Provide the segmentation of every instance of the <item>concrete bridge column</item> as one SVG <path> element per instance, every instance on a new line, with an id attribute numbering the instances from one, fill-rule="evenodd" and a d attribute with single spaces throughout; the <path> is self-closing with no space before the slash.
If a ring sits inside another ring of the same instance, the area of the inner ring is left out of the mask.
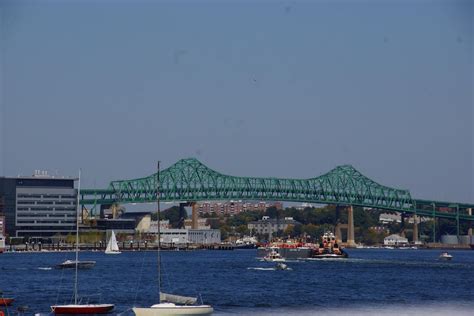
<path id="1" fill-rule="evenodd" d="M 192 202 L 191 204 L 192 208 L 192 229 L 198 229 L 198 212 L 196 204 L 196 202 Z"/>
<path id="2" fill-rule="evenodd" d="M 418 242 L 418 217 L 419 216 L 415 215 L 413 217 L 413 242 Z"/>
<path id="3" fill-rule="evenodd" d="M 400 234 L 400 236 L 405 238 L 406 237 L 405 230 L 405 213 L 401 213 L 401 230 L 399 236 Z"/>
<path id="4" fill-rule="evenodd" d="M 353 210 L 353 206 L 351 204 L 348 209 L 348 222 L 347 241 L 347 246 L 349 247 L 353 247 L 355 246 L 354 227 Z"/>
<path id="5" fill-rule="evenodd" d="M 339 222 L 335 227 L 335 235 L 336 241 L 339 245 L 342 241 L 341 230 L 341 225 Z"/>
<path id="6" fill-rule="evenodd" d="M 342 230 L 345 229 L 347 230 L 348 228 L 348 224 L 338 223 L 335 228 L 335 235 L 337 243 L 339 243 L 339 244 L 343 242 L 342 234 Z"/>

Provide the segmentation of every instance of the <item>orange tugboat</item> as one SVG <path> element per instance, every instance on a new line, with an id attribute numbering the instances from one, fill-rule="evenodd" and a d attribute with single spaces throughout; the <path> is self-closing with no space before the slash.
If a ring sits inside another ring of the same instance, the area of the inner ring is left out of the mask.
<path id="1" fill-rule="evenodd" d="M 314 250 L 310 258 L 347 258 L 348 254 L 340 247 L 336 241 L 334 234 L 331 232 L 326 232 L 322 237 L 322 241 L 319 246 L 319 247 Z"/>

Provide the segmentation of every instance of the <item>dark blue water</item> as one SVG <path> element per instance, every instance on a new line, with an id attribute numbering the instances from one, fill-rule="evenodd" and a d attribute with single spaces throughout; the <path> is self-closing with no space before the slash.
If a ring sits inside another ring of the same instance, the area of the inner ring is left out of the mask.
<path id="1" fill-rule="evenodd" d="M 437 261 L 440 251 L 426 250 L 349 249 L 350 259 L 288 262 L 291 271 L 266 270 L 274 264 L 257 261 L 255 250 L 174 252 L 162 252 L 164 274 L 163 283 L 166 291 L 187 295 L 201 294 L 204 303 L 213 305 L 217 314 L 273 315 L 300 314 L 349 314 L 353 315 L 380 314 L 403 315 L 437 314 L 441 315 L 453 311 L 457 314 L 474 315 L 474 251 L 451 251 L 455 258 L 450 262 Z M 156 252 L 128 252 L 117 255 L 108 255 L 98 252 L 81 252 L 80 259 L 98 261 L 93 269 L 79 271 L 79 292 L 81 296 L 88 296 L 91 301 L 116 304 L 116 313 L 131 314 L 127 310 L 133 306 L 148 306 L 157 302 L 157 281 Z M 50 269 L 50 267 L 67 259 L 73 259 L 75 253 L 10 253 L 0 255 L 0 288 L 16 296 L 15 306 L 29 305 L 29 313 L 48 313 L 50 304 L 70 302 L 74 282 L 74 271 Z"/>

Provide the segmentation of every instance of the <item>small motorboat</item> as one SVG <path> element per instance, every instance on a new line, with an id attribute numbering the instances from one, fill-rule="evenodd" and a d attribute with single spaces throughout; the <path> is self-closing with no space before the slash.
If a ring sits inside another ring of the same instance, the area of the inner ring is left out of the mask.
<path id="1" fill-rule="evenodd" d="M 51 309 L 54 314 L 89 314 L 87 315 L 94 314 L 104 314 L 108 313 L 114 309 L 114 304 L 70 304 L 68 305 L 57 305 L 51 306 Z"/>
<path id="2" fill-rule="evenodd" d="M 439 256 L 439 260 L 444 260 L 448 261 L 452 259 L 454 257 L 446 252 L 444 252 Z"/>
<path id="3" fill-rule="evenodd" d="M 276 267 L 275 265 L 275 270 L 291 270 L 285 263 L 281 262 L 277 262 Z"/>
<path id="4" fill-rule="evenodd" d="M 282 262 L 286 261 L 278 252 L 273 249 L 272 250 L 272 251 L 266 255 L 263 259 L 264 261 L 271 262 Z"/>
<path id="5" fill-rule="evenodd" d="M 62 263 L 55 266 L 55 268 L 60 269 L 66 269 L 70 268 L 72 269 L 76 268 L 76 261 L 74 260 L 67 260 Z M 85 269 L 94 267 L 96 261 L 77 261 L 77 268 L 81 269 Z"/>

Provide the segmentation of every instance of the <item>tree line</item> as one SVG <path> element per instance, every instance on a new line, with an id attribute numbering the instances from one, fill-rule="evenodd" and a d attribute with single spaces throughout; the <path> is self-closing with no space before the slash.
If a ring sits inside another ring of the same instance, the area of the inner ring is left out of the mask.
<path id="1" fill-rule="evenodd" d="M 334 205 L 328 205 L 321 207 L 307 207 L 303 209 L 292 207 L 281 209 L 270 207 L 263 211 L 245 211 L 232 215 L 228 214 L 220 215 L 215 213 L 203 214 L 201 218 L 207 218 L 207 223 L 213 229 L 220 229 L 223 241 L 230 237 L 237 238 L 256 234 L 248 229 L 248 223 L 261 220 L 263 216 L 268 216 L 273 219 L 283 219 L 287 217 L 291 217 L 300 224 L 291 225 L 284 231 L 280 231 L 272 237 L 284 237 L 299 238 L 304 237 L 308 240 L 318 242 L 323 233 L 328 230 L 333 231 L 338 223 L 347 223 L 347 211 Z M 384 210 L 370 209 L 365 209 L 361 207 L 354 207 L 354 213 L 355 239 L 357 243 L 363 243 L 369 245 L 383 243 L 383 239 L 390 234 L 399 233 L 403 230 L 402 223 L 393 222 L 382 225 L 379 221 L 380 213 L 391 213 Z M 184 221 L 189 216 L 176 205 L 161 212 L 159 217 L 163 220 L 169 220 L 172 228 L 182 228 Z M 456 222 L 448 219 L 438 219 L 435 226 L 436 240 L 440 239 L 441 234 L 456 234 Z M 419 232 L 422 240 L 432 242 L 433 224 L 433 219 L 428 219 L 419 224 Z M 413 225 L 406 221 L 404 226 L 407 239 L 412 240 L 412 231 Z M 461 225 L 461 234 L 468 230 L 468 223 L 464 221 Z M 266 239 L 270 236 L 255 236 L 262 240 Z M 157 213 L 153 213 L 152 219 L 157 220 Z"/>

